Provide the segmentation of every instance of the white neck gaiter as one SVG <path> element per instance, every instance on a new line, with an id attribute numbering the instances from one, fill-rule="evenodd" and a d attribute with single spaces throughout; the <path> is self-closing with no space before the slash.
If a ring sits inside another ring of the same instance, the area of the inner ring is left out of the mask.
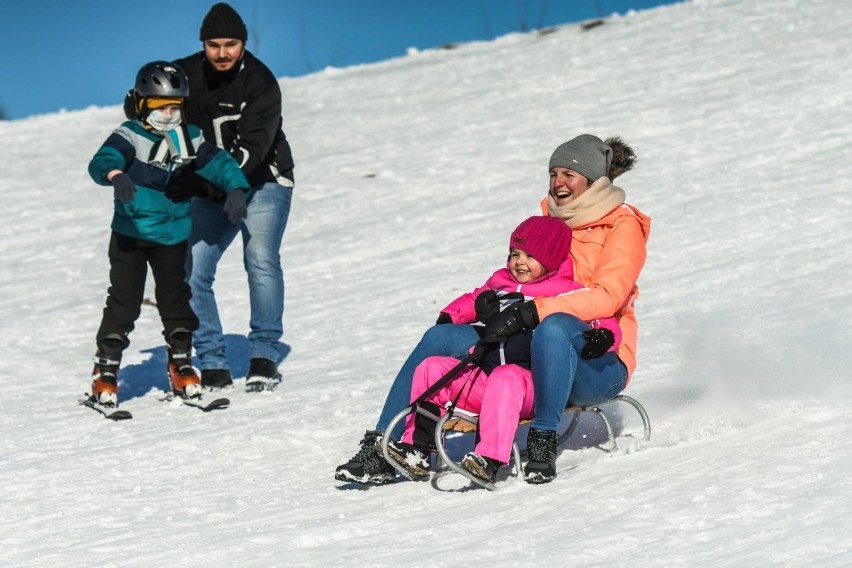
<path id="1" fill-rule="evenodd" d="M 182 118 L 179 110 L 169 116 L 157 109 L 153 109 L 149 114 L 145 121 L 156 130 L 162 132 L 168 132 L 178 127 L 181 123 Z"/>

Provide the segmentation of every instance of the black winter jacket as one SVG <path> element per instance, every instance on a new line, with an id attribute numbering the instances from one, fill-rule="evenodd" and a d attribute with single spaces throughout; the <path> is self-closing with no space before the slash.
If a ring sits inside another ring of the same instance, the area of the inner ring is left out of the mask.
<path id="1" fill-rule="evenodd" d="M 185 70 L 189 80 L 190 95 L 185 105 L 185 121 L 200 126 L 206 139 L 229 152 L 240 165 L 252 187 L 275 180 L 282 185 L 292 186 L 294 179 L 294 164 L 290 147 L 282 128 L 282 97 L 278 83 L 271 71 L 250 52 L 245 51 L 242 60 L 229 72 L 218 72 L 209 64 L 202 51 L 175 62 Z"/>

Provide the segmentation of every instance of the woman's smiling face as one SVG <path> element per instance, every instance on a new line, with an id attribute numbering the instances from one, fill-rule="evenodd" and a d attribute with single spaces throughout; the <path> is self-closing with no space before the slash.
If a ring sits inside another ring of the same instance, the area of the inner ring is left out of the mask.
<path id="1" fill-rule="evenodd" d="M 588 179 L 573 170 L 559 166 L 554 166 L 550 172 L 549 193 L 553 196 L 558 206 L 564 205 L 580 196 L 591 185 Z"/>

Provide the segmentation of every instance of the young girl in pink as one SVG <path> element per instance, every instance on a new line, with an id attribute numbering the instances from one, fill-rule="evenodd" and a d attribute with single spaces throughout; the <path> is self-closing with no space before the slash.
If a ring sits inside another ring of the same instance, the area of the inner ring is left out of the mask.
<path id="1" fill-rule="evenodd" d="M 444 413 L 444 404 L 456 400 L 459 408 L 478 414 L 479 436 L 475 449 L 462 459 L 462 466 L 481 479 L 492 481 L 499 467 L 508 463 L 519 419 L 532 417 L 534 397 L 529 354 L 532 331 L 514 335 L 485 355 L 476 366 L 471 365 L 427 399 L 423 406 L 438 416 Z M 553 217 L 536 216 L 526 219 L 513 232 L 510 239 L 507 266 L 495 272 L 484 285 L 459 297 L 441 311 L 438 323 L 463 324 L 486 321 L 508 303 L 543 296 L 557 296 L 583 287 L 573 279 L 573 265 L 570 256 L 571 230 L 565 222 Z M 389 454 L 413 477 L 423 476 L 429 472 L 429 453 L 434 450 L 434 422 L 412 412 L 406 419 L 405 430 L 400 442 L 389 441 Z M 593 328 L 582 335 L 587 342 L 581 356 L 588 359 L 600 357 L 620 344 L 621 332 L 614 318 L 589 322 Z M 461 361 L 451 357 L 434 356 L 426 359 L 415 369 L 411 395 L 412 402 Z"/>

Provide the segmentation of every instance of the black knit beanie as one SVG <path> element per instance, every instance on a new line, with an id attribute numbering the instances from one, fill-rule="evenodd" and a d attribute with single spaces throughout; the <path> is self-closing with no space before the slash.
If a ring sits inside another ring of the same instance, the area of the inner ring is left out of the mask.
<path id="1" fill-rule="evenodd" d="M 243 21 L 239 15 L 231 6 L 226 3 L 216 3 L 210 10 L 204 18 L 200 31 L 200 40 L 205 41 L 211 39 L 237 39 L 245 42 L 247 39 L 247 30 Z"/>

